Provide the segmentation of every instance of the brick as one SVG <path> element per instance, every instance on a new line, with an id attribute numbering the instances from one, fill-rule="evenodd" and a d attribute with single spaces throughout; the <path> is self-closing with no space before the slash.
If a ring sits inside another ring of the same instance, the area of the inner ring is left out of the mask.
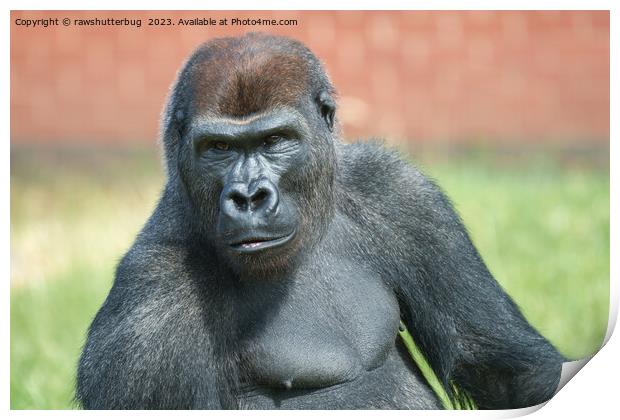
<path id="1" fill-rule="evenodd" d="M 609 13 L 605 11 L 468 11 L 408 11 L 404 12 L 322 11 L 178 11 L 174 12 L 110 11 L 49 12 L 13 11 L 11 21 L 18 17 L 115 17 L 142 18 L 141 29 L 123 27 L 28 29 L 11 26 L 11 137 L 14 142 L 38 141 L 43 142 L 75 140 L 124 144 L 128 142 L 153 142 L 156 138 L 160 111 L 168 90 L 183 59 L 202 42 L 211 37 L 237 35 L 252 30 L 267 30 L 301 39 L 321 57 L 339 92 L 339 113 L 346 136 L 391 136 L 395 141 L 466 141 L 483 138 L 539 141 L 543 139 L 609 141 Z M 256 28 L 232 27 L 146 27 L 148 17 L 192 18 L 197 16 L 228 17 L 298 18 L 298 27 Z"/>

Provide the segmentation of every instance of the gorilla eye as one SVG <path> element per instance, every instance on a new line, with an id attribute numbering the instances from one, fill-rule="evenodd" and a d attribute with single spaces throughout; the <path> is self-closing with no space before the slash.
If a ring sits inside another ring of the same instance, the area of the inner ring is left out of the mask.
<path id="1" fill-rule="evenodd" d="M 283 139 L 281 138 L 283 137 L 276 135 L 272 135 L 267 137 L 266 137 L 263 142 L 264 145 L 268 147 L 272 146 L 276 144 Z"/>
<path id="2" fill-rule="evenodd" d="M 230 147 L 228 143 L 220 141 L 213 143 L 213 147 L 218 150 L 224 151 L 229 150 L 229 146 Z"/>

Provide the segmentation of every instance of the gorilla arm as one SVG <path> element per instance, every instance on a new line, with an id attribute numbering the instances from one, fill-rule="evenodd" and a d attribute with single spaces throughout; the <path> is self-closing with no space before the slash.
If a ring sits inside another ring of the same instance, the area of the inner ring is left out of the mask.
<path id="1" fill-rule="evenodd" d="M 473 397 L 480 408 L 513 408 L 530 406 L 544 402 L 552 397 L 559 381 L 563 356 L 526 321 L 516 305 L 493 278 L 472 243 L 464 227 L 449 202 L 436 185 L 392 152 L 387 151 L 375 144 L 354 144 L 349 146 L 339 145 L 339 182 L 343 199 L 339 207 L 356 225 L 355 249 L 365 261 L 372 261 L 375 269 L 394 290 L 398 298 L 402 317 L 446 389 L 450 381 L 456 382 Z"/>
<path id="2" fill-rule="evenodd" d="M 185 280 L 187 275 L 177 268 L 177 260 L 183 255 L 173 247 L 150 244 L 146 246 L 134 245 L 118 267 L 115 281 L 110 293 L 91 326 L 78 369 L 76 399 L 84 409 L 220 408 L 217 394 L 212 350 L 202 313 L 195 302 L 197 294 Z"/>

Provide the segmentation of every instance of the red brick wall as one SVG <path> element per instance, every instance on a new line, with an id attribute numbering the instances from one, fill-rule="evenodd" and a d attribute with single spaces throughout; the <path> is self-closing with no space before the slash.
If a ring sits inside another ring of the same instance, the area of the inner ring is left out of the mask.
<path id="1" fill-rule="evenodd" d="M 263 30 L 292 36 L 305 42 L 324 62 L 339 92 L 339 114 L 347 137 L 387 136 L 396 141 L 582 141 L 607 142 L 609 135 L 609 12 L 204 12 L 11 12 L 11 136 L 13 142 L 151 142 L 156 138 L 160 111 L 168 88 L 183 60 L 199 43 L 211 37 L 237 34 L 252 30 Z M 148 17 L 192 18 L 209 17 L 297 18 L 297 27 L 146 27 Z M 35 19 L 45 17 L 115 17 L 142 18 L 142 27 L 68 27 L 28 28 L 14 24 L 17 18 Z"/>

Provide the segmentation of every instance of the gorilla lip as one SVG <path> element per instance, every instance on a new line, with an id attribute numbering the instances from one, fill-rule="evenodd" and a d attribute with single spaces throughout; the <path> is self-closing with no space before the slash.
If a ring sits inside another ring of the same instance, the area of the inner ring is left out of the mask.
<path id="1" fill-rule="evenodd" d="M 246 253 L 250 253 L 268 249 L 280 246 L 285 244 L 290 241 L 295 234 L 295 230 L 289 234 L 283 236 L 272 238 L 256 237 L 252 237 L 229 245 L 234 249 L 239 252 Z"/>

